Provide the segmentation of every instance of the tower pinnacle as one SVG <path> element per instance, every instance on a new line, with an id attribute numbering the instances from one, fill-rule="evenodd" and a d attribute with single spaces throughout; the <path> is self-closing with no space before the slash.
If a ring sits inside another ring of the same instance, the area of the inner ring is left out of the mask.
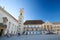
<path id="1" fill-rule="evenodd" d="M 20 13 L 24 13 L 24 8 L 20 8 Z"/>

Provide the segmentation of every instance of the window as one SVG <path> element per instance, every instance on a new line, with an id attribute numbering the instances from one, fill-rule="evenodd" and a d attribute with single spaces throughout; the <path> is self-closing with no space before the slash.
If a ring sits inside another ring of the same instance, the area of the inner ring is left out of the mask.
<path id="1" fill-rule="evenodd" d="M 20 20 L 22 19 L 21 17 Z"/>
<path id="2" fill-rule="evenodd" d="M 20 28 L 19 29 L 20 31 Z"/>
<path id="3" fill-rule="evenodd" d="M 30 24 L 29 27 L 31 27 Z"/>
<path id="4" fill-rule="evenodd" d="M 11 26 L 11 22 L 9 22 L 9 28 Z"/>
<path id="5" fill-rule="evenodd" d="M 32 26 L 35 28 L 36 28 L 36 25 Z"/>
<path id="6" fill-rule="evenodd" d="M 15 34 L 15 31 L 14 32 Z"/>
<path id="7" fill-rule="evenodd" d="M 17 28 L 15 24 L 15 30 Z"/>
<path id="8" fill-rule="evenodd" d="M 29 25 L 26 26 L 29 28 Z"/>
<path id="9" fill-rule="evenodd" d="M 37 32 L 37 27 L 36 30 Z"/>
<path id="10" fill-rule="evenodd" d="M 37 27 L 38 27 L 38 25 L 34 26 Z"/>
<path id="11" fill-rule="evenodd" d="M 32 30 L 33 31 L 34 31 L 33 27 Z"/>
<path id="12" fill-rule="evenodd" d="M 21 19 L 20 22 L 22 22 Z"/>
<path id="13" fill-rule="evenodd" d="M 40 24 L 39 27 L 42 27 Z"/>
<path id="14" fill-rule="evenodd" d="M 20 22 L 19 24 L 21 24 Z"/>
<path id="15" fill-rule="evenodd" d="M 21 27 L 20 24 L 19 27 Z"/>
<path id="16" fill-rule="evenodd" d="M 11 31 L 11 35 L 13 32 L 14 31 Z"/>
<path id="17" fill-rule="evenodd" d="M 8 21 L 7 17 L 3 17 L 3 23 L 6 23 Z"/>
<path id="18" fill-rule="evenodd" d="M 28 29 L 27 30 L 28 32 Z"/>

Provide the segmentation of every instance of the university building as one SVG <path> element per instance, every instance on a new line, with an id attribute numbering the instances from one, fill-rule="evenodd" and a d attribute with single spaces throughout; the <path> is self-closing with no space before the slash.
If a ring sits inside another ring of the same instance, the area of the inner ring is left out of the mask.
<path id="1" fill-rule="evenodd" d="M 19 16 L 16 17 L 20 18 L 18 20 L 16 19 L 4 9 L 5 8 L 0 7 L 0 33 L 2 33 L 2 35 L 11 34 L 19 34 L 17 33 L 23 34 L 27 34 L 25 33 L 30 34 L 45 34 L 51 32 L 58 34 L 60 34 L 60 22 L 51 22 L 47 21 L 45 22 L 41 20 L 26 20 L 24 23 L 24 8 L 21 8 L 19 14 L 20 12 Z"/>
<path id="2" fill-rule="evenodd" d="M 38 34 L 42 33 L 42 24 L 45 23 L 41 20 L 26 20 L 24 23 L 24 28 L 25 32 L 27 32 L 29 34 Z"/>
<path id="3" fill-rule="evenodd" d="M 45 34 L 51 32 L 56 34 L 60 34 L 60 22 L 49 22 L 47 21 L 45 22 L 41 20 L 28 20 L 24 22 L 24 31 L 29 34 Z"/>
<path id="4" fill-rule="evenodd" d="M 3 8 L 0 6 L 0 35 L 11 34 L 17 34 L 18 21 L 19 20 L 17 20 L 10 14 Z"/>

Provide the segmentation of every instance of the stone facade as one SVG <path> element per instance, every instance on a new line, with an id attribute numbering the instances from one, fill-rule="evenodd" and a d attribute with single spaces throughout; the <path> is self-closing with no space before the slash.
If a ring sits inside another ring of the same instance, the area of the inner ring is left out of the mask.
<path id="1" fill-rule="evenodd" d="M 60 34 L 60 23 L 59 22 L 53 22 L 54 23 L 47 21 L 46 22 L 43 22 L 41 23 L 41 19 L 39 23 L 38 20 L 36 20 L 34 21 L 34 20 L 29 20 L 29 21 L 28 20 L 24 23 L 24 30 L 25 30 L 25 32 L 30 33 L 30 34 L 34 34 L 34 32 L 35 32 L 35 34 L 37 34 L 37 32 L 36 31 L 39 31 L 40 33 L 45 34 L 51 32 L 56 34 Z M 35 31 L 33 32 L 33 31 Z M 32 21 L 32 22 L 31 22 Z M 37 22 L 36 21 L 37 21 Z M 38 23 L 37 22 L 38 22 Z M 36 24 L 35 23 L 36 23 Z M 41 23 L 41 24 L 40 23 Z M 30 31 L 31 31 L 31 32 Z M 33 33 L 32 32 L 33 32 Z"/>
<path id="2" fill-rule="evenodd" d="M 42 24 L 43 30 L 45 30 L 45 32 L 52 32 L 58 34 L 60 34 L 60 23 L 56 22 L 52 23 L 53 22 L 47 22 L 49 21 L 45 22 L 46 23 Z"/>
<path id="3" fill-rule="evenodd" d="M 18 21 L 11 15 L 5 10 L 3 9 L 5 8 L 0 7 L 0 23 L 2 23 L 2 24 L 7 26 L 5 27 L 0 25 L 0 33 L 2 29 L 3 31 L 3 33 L 4 35 L 8 33 L 9 34 L 17 34 Z"/>

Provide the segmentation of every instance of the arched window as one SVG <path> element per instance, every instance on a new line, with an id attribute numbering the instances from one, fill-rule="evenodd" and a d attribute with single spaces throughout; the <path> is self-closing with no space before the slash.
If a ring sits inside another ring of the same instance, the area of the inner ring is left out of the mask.
<path id="1" fill-rule="evenodd" d="M 47 25 L 47 29 L 49 30 L 49 25 Z"/>
<path id="2" fill-rule="evenodd" d="M 52 25 L 50 25 L 50 29 L 52 30 Z"/>
<path id="3" fill-rule="evenodd" d="M 44 30 L 46 30 L 46 25 L 44 25 Z"/>
<path id="4" fill-rule="evenodd" d="M 22 15 L 22 13 L 19 14 Z"/>

